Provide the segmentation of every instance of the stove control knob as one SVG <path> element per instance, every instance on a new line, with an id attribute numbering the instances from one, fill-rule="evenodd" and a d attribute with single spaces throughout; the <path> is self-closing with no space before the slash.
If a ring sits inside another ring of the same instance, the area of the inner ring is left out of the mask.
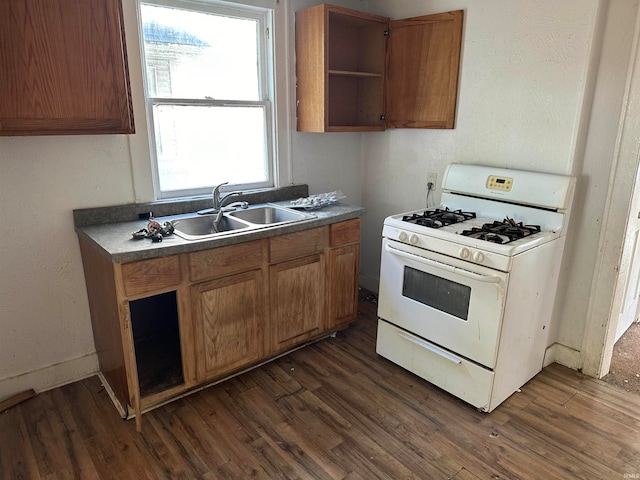
<path id="1" fill-rule="evenodd" d="M 417 235 L 416 234 L 412 234 L 409 238 L 409 240 L 410 244 L 414 245 L 418 244 L 419 239 Z"/>
<path id="2" fill-rule="evenodd" d="M 470 257 L 470 252 L 468 248 L 464 247 L 462 247 L 459 251 L 459 257 L 463 259 L 466 259 Z"/>
<path id="3" fill-rule="evenodd" d="M 408 234 L 406 232 L 402 231 L 401 230 L 398 237 L 400 241 L 405 242 L 406 242 L 408 238 Z"/>
<path id="4" fill-rule="evenodd" d="M 482 263 L 484 261 L 485 257 L 484 253 L 480 251 L 477 251 L 473 253 L 472 257 L 474 261 L 478 263 Z"/>

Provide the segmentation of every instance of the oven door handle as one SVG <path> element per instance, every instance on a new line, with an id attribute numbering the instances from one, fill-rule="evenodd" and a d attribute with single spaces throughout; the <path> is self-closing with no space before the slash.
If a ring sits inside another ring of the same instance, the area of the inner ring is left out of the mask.
<path id="1" fill-rule="evenodd" d="M 499 276 L 485 275 L 475 273 L 465 269 L 455 267 L 438 261 L 403 251 L 386 244 L 385 249 L 390 253 L 416 261 L 420 263 L 434 267 L 460 275 L 473 280 L 485 283 L 499 283 L 503 280 Z"/>
<path id="2" fill-rule="evenodd" d="M 405 332 L 400 331 L 396 333 L 404 339 L 409 341 L 436 354 L 441 357 L 453 363 L 458 364 L 462 363 L 461 359 L 431 344 L 419 338 L 409 334 Z"/>

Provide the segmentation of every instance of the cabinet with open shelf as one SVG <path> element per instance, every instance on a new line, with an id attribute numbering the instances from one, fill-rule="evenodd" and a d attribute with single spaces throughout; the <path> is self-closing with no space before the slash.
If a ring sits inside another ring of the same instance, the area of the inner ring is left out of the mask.
<path id="1" fill-rule="evenodd" d="M 383 131 L 387 128 L 454 128 L 462 29 L 462 10 L 393 21 L 388 18 L 328 4 L 322 4 L 296 12 L 297 130 L 305 132 Z"/>

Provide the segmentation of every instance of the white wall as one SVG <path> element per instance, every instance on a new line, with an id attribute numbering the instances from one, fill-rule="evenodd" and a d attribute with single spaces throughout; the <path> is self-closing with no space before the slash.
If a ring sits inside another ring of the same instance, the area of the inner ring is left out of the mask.
<path id="1" fill-rule="evenodd" d="M 619 260 L 619 252 L 615 252 L 608 241 L 611 251 L 603 252 L 603 228 L 619 230 L 611 233 L 621 241 L 627 213 L 624 203 L 615 207 L 610 214 L 614 217 L 608 219 L 606 203 L 613 187 L 621 193 L 620 183 L 614 187 L 616 168 L 616 150 L 631 60 L 634 29 L 637 17 L 638 1 L 615 0 L 610 2 L 603 2 L 599 56 L 593 62 L 594 71 L 593 100 L 590 118 L 585 121 L 586 133 L 581 154 L 577 155 L 571 172 L 578 177 L 575 200 L 575 207 L 570 227 L 573 234 L 568 240 L 565 257 L 565 272 L 559 293 L 563 301 L 556 305 L 556 321 L 551 337 L 557 340 L 556 360 L 561 363 L 576 368 L 584 368 L 584 346 L 591 315 L 597 315 L 596 324 L 606 324 L 615 282 L 610 276 L 605 280 L 607 292 L 597 286 L 608 272 L 615 273 Z M 627 177 L 625 183 L 635 178 L 635 164 L 632 169 L 621 175 Z M 622 221 L 622 228 L 614 226 Z M 596 370 L 590 369 L 590 374 L 596 374 Z"/>

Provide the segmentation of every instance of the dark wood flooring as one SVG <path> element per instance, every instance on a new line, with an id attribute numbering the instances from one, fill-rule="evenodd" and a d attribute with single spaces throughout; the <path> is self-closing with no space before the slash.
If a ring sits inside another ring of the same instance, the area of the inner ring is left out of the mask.
<path id="1" fill-rule="evenodd" d="M 482 413 L 375 354 L 375 303 L 361 299 L 359 320 L 345 331 L 229 381 L 174 402 L 143 415 L 143 433 L 136 433 L 134 422 L 121 420 L 96 376 L 46 392 L 0 414 L 0 479 L 292 479 L 545 479 L 609 479 L 640 478 L 640 397 L 557 365 L 550 366 L 490 414 Z"/>

